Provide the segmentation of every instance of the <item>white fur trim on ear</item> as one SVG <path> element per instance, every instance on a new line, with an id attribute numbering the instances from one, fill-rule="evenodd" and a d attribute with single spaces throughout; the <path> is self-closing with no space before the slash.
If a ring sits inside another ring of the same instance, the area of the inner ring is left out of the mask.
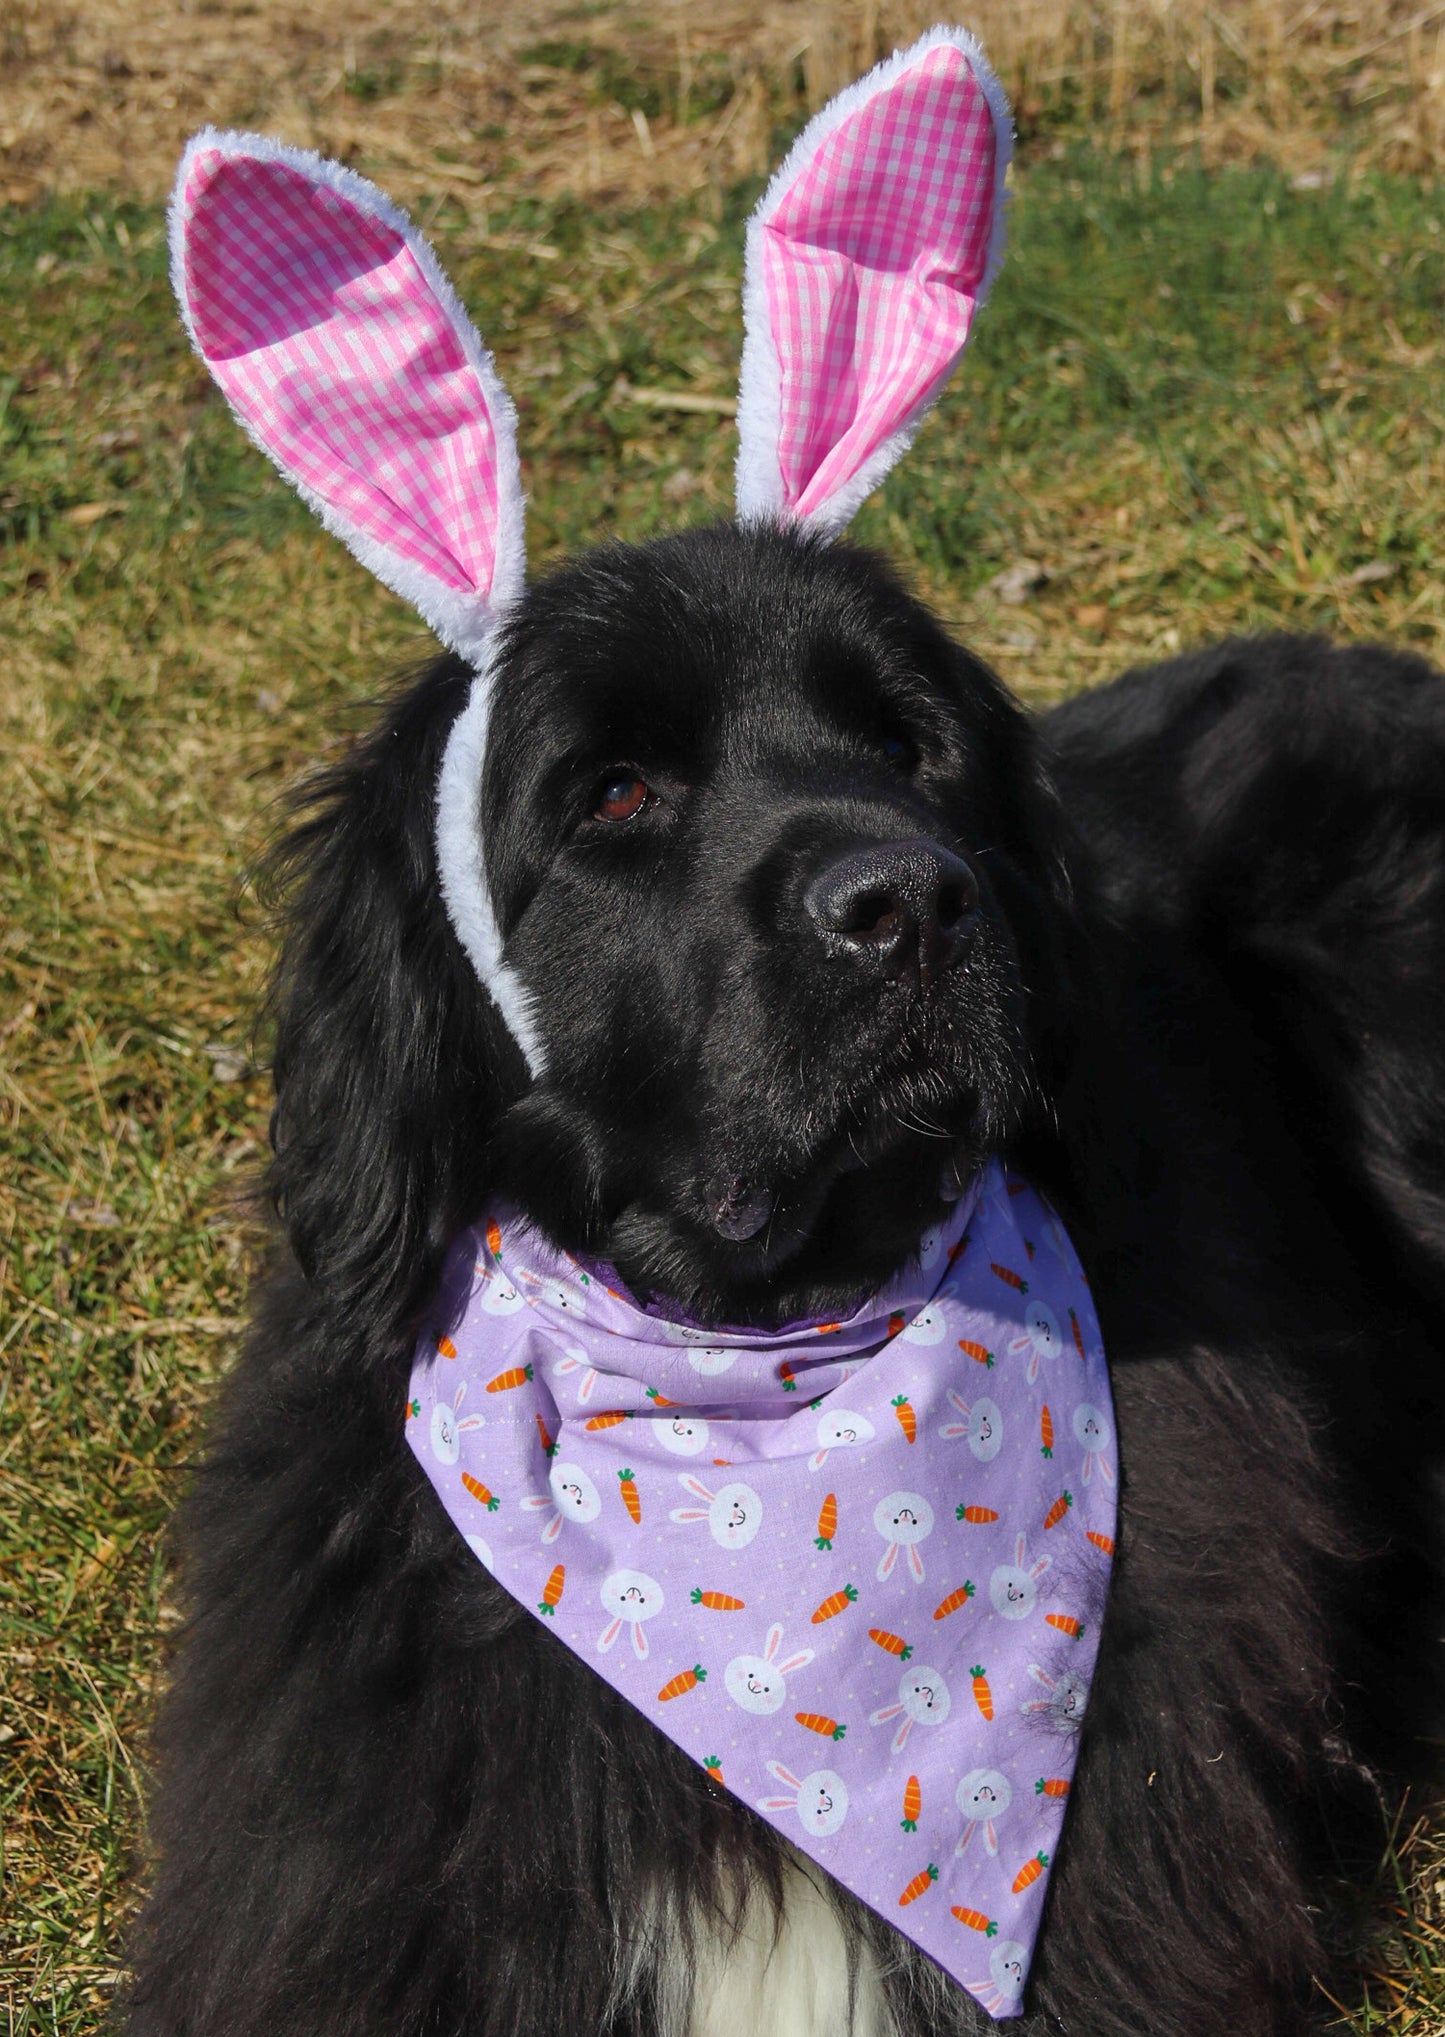
<path id="1" fill-rule="evenodd" d="M 1005 92 L 975 37 L 959 27 L 937 26 L 904 51 L 897 52 L 837 96 L 809 122 L 773 176 L 747 227 L 743 300 L 745 330 L 737 414 L 739 440 L 735 476 L 737 514 L 741 521 L 788 519 L 779 448 L 782 425 L 782 372 L 768 307 L 762 241 L 767 221 L 837 128 L 935 49 L 946 45 L 961 51 L 987 104 L 994 136 L 994 181 L 988 257 L 976 304 L 981 310 L 1004 259 L 1007 174 L 1012 154 L 1012 115 Z M 902 456 L 952 371 L 952 363 L 921 396 L 900 425 L 803 523 L 829 536 L 838 534 Z"/>
<path id="2" fill-rule="evenodd" d="M 314 185 L 334 192 L 356 210 L 401 237 L 447 321 L 476 379 L 495 449 L 497 528 L 489 587 L 476 592 L 454 588 L 359 525 L 347 511 L 323 498 L 299 476 L 240 404 L 231 405 L 244 429 L 336 537 L 381 581 L 413 606 L 447 646 L 479 665 L 497 615 L 521 594 L 525 575 L 524 502 L 516 444 L 516 414 L 488 353 L 432 250 L 404 213 L 371 183 L 343 165 L 259 135 L 206 128 L 192 138 L 184 152 L 173 189 L 168 214 L 172 282 L 189 337 L 201 358 L 211 366 L 196 327 L 187 262 L 190 221 L 187 201 L 197 157 L 211 152 L 228 159 L 281 164 Z"/>
<path id="3" fill-rule="evenodd" d="M 452 927 L 525 1056 L 534 1077 L 540 1077 L 546 1061 L 525 985 L 503 959 L 503 943 L 487 879 L 480 810 L 493 685 L 489 653 L 472 683 L 467 703 L 451 729 L 438 779 L 436 811 L 436 842 L 441 888 Z"/>

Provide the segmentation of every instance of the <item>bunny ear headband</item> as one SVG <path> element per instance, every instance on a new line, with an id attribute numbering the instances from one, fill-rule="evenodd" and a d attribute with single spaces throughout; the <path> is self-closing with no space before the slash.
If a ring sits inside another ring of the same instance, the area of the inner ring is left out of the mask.
<path id="1" fill-rule="evenodd" d="M 523 499 L 512 406 L 487 352 L 425 240 L 380 191 L 343 166 L 253 135 L 205 129 L 185 149 L 171 202 L 172 282 L 192 341 L 246 430 L 334 534 L 477 670 L 468 702 L 451 732 L 438 786 L 437 845 L 443 895 L 456 933 L 536 1073 L 544 1057 L 523 986 L 508 965 L 487 879 L 480 805 L 495 628 L 524 587 Z M 844 91 L 809 123 L 766 191 L 747 232 L 737 474 L 737 514 L 837 533 L 897 462 L 958 359 L 1001 259 L 1004 182 L 1012 132 L 1007 102 L 978 45 L 964 31 L 939 27 Z"/>

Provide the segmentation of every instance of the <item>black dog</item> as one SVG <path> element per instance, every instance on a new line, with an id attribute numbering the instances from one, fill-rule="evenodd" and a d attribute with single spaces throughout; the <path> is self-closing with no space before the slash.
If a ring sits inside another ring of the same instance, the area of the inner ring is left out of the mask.
<path id="1" fill-rule="evenodd" d="M 592 556 L 533 587 L 505 629 L 488 775 L 498 912 L 548 1050 L 535 1083 L 462 952 L 437 895 L 432 788 L 470 674 L 443 658 L 401 695 L 279 854 L 291 915 L 275 1002 L 277 1263 L 184 1518 L 190 1624 L 161 1726 L 157 1885 L 135 1943 L 133 2037 L 673 2036 L 728 2027 L 729 1976 L 758 1975 L 776 1916 L 781 1947 L 755 2001 L 758 2030 L 832 2033 L 846 2014 L 806 1995 L 781 1941 L 837 1951 L 858 2028 L 911 2036 L 988 2027 L 979 2008 L 877 1917 L 830 1885 L 525 1614 L 470 1557 L 401 1438 L 402 1387 L 448 1239 L 500 1190 L 558 1239 L 705 1319 L 767 1323 L 839 1307 L 904 1260 L 940 1209 L 940 1176 L 1001 1150 L 1056 1200 L 1090 1274 L 1113 1367 L 1123 1480 L 1119 1553 L 1070 1813 L 1027 1998 L 1027 2028 L 1101 2037 L 1303 2032 L 1324 2010 L 1318 1876 L 1359 1876 L 1378 1849 L 1380 1792 L 1415 1772 L 1440 1713 L 1438 1511 L 1445 1230 L 1445 684 L 1416 659 L 1284 639 L 1242 644 L 1129 677 L 1036 722 L 866 553 L 732 526 Z"/>

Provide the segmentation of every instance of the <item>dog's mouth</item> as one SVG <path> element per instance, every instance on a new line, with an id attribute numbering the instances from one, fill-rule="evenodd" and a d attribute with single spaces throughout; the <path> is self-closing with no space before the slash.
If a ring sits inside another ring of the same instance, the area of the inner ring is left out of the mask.
<path id="1" fill-rule="evenodd" d="M 1012 1131 L 1027 1082 L 1027 1058 L 1005 942 L 996 940 L 956 982 L 929 992 L 893 990 L 809 1070 L 791 1120 L 778 1137 L 780 1109 L 766 1127 L 756 1113 L 730 1108 L 684 1197 L 686 1223 L 711 1261 L 729 1278 L 757 1281 L 788 1267 L 829 1231 L 854 1228 L 874 1186 L 897 1199 L 900 1180 L 908 1182 L 919 1231 L 962 1190 L 987 1155 Z M 776 1089 L 760 1081 L 758 1094 L 776 1098 Z"/>

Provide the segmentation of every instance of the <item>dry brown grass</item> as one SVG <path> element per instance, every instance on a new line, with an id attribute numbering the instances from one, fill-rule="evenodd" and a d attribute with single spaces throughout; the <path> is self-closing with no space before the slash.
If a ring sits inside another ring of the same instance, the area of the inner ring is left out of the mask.
<path id="1" fill-rule="evenodd" d="M 446 192 L 482 217 L 499 188 L 641 196 L 723 182 L 767 167 L 775 124 L 792 116 L 799 96 L 813 106 L 939 13 L 929 0 L 657 0 L 655 5 L 441 0 L 401 7 L 387 0 L 93 0 L 6 0 L 0 15 L 0 194 L 19 204 L 45 190 L 107 190 L 160 198 L 185 137 L 204 121 L 259 127 L 373 169 L 404 199 Z M 1084 127 L 1116 147 L 1152 148 L 1164 136 L 1199 144 L 1211 161 L 1268 153 L 1305 172 L 1341 142 L 1362 160 L 1405 169 L 1435 168 L 1445 157 L 1445 0 L 1018 0 L 975 0 L 952 10 L 981 36 L 1015 100 L 1025 141 L 1045 145 L 1059 126 Z"/>

